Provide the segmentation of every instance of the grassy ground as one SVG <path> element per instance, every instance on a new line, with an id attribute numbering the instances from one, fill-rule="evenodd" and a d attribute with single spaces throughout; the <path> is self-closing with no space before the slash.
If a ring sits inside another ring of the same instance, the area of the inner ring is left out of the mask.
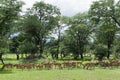
<path id="1" fill-rule="evenodd" d="M 13 69 L 11 70 L 9 69 L 1 71 L 0 72 L 0 80 L 120 80 L 120 68 L 116 69 L 105 69 L 97 68 L 94 70 L 88 70 L 80 69 L 66 70 L 68 69 L 60 70 L 25 70 L 21 71 L 23 70 Z M 19 63 L 22 61 L 17 61 L 15 58 L 17 57 L 14 55 L 4 55 L 4 59 L 5 63 Z M 1 64 L 1 61 L 0 63 Z M 1 68 L 1 65 L 0 66 Z"/>
<path id="2" fill-rule="evenodd" d="M 40 70 L 42 71 L 36 70 L 23 70 L 25 71 L 17 70 L 12 70 L 14 71 L 8 70 L 0 71 L 0 80 L 120 80 L 120 69 L 116 69 L 112 70 L 108 69 L 103 69 L 87 70 L 79 69 L 76 69 L 72 70 Z"/>

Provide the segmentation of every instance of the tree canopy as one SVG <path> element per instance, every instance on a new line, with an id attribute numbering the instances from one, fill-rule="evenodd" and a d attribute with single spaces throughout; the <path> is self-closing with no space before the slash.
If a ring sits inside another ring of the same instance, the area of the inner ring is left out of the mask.
<path id="1" fill-rule="evenodd" d="M 119 50 L 120 26 L 120 1 L 115 2 L 115 0 L 98 0 L 93 2 L 90 8 L 87 12 L 82 13 L 80 12 L 71 17 L 61 15 L 60 9 L 57 7 L 51 4 L 46 3 L 43 1 L 37 2 L 23 14 L 22 10 L 21 10 L 24 3 L 18 0 L 4 0 L 0 1 L 0 52 L 11 53 L 15 53 L 19 59 L 19 54 L 34 55 L 41 56 L 43 55 L 49 58 L 50 54 L 52 58 L 57 59 L 67 57 L 71 57 L 75 59 L 80 59 L 84 60 L 84 56 L 89 55 L 95 55 L 98 60 L 101 60 L 105 58 L 110 59 L 111 55 L 115 55 L 114 57 L 119 54 Z M 91 53 L 93 54 L 88 54 Z"/>

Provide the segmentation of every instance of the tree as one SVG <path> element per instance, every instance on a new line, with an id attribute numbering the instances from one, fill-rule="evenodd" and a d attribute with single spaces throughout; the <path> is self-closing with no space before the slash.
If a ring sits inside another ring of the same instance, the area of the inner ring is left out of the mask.
<path id="1" fill-rule="evenodd" d="M 24 4 L 20 1 L 14 0 L 1 0 L 0 3 L 0 43 L 4 44 L 2 45 L 0 45 L 0 53 L 3 53 L 9 48 L 7 47 L 6 46 L 8 42 L 8 39 L 10 35 L 10 31 L 12 28 L 15 21 L 18 17 L 19 13 L 21 10 L 22 4 Z"/>
<path id="2" fill-rule="evenodd" d="M 58 17 L 60 14 L 59 9 L 54 6 L 53 6 L 49 4 L 47 4 L 43 2 L 38 2 L 34 4 L 32 8 L 28 11 L 25 17 L 24 23 L 25 22 L 23 25 L 23 31 L 26 35 L 31 36 L 32 40 L 33 38 L 35 42 L 35 44 L 38 48 L 40 53 L 42 54 L 44 50 L 44 46 L 46 39 L 46 38 L 51 32 L 58 24 L 59 17 Z"/>
<path id="3" fill-rule="evenodd" d="M 28 43 L 30 41 L 32 41 L 27 37 L 29 36 L 24 35 L 26 34 L 20 33 L 16 36 L 14 36 L 10 38 L 9 48 L 10 52 L 16 54 L 16 59 L 19 60 L 20 56 L 19 58 L 19 54 L 23 55 L 23 53 L 26 53 L 24 52 L 26 48 L 31 47 L 33 46 L 25 46 L 27 42 Z M 22 47 L 21 49 L 21 44 L 23 46 L 24 44 L 24 48 Z M 29 49 L 29 51 L 30 51 L 30 50 Z"/>
<path id="4" fill-rule="evenodd" d="M 83 59 L 84 48 L 86 43 L 89 41 L 87 41 L 89 37 L 89 36 L 91 33 L 93 28 L 90 26 L 89 25 L 89 19 L 88 15 L 83 13 L 84 14 L 78 13 L 80 14 L 77 14 L 74 16 L 73 17 L 71 20 L 69 29 L 68 29 L 66 34 L 67 38 L 66 37 L 67 41 L 66 45 L 67 45 L 69 50 L 71 51 L 69 52 L 72 52 L 74 56 L 74 59 L 78 59 L 79 55 L 81 56 L 81 59 Z"/>
<path id="5" fill-rule="evenodd" d="M 113 5 L 111 7 L 111 13 L 113 14 L 110 15 L 111 17 L 117 25 L 118 26 L 120 27 L 120 13 L 119 15 L 120 11 L 120 0 L 119 0 L 115 3 L 113 3 Z"/>
<path id="6" fill-rule="evenodd" d="M 58 50 L 59 43 L 58 45 L 58 40 L 54 38 L 53 38 L 49 41 L 48 46 L 49 44 L 48 48 L 49 46 L 49 51 L 53 59 L 58 59 L 58 53 L 59 55 Z"/>
<path id="7" fill-rule="evenodd" d="M 12 25 L 18 17 L 19 15 L 20 10 L 21 12 L 21 8 L 23 3 L 19 1 L 15 0 L 3 0 L 2 2 L 1 0 L 0 7 L 0 36 L 3 36 L 10 32 L 10 30 L 13 25 Z"/>
<path id="8" fill-rule="evenodd" d="M 67 26 L 67 22 L 69 22 L 69 17 L 64 16 L 60 16 L 58 24 L 58 27 L 57 25 L 53 31 L 53 33 L 55 36 L 56 41 L 55 39 L 54 41 L 56 45 L 56 55 L 55 56 L 57 60 L 59 56 L 59 53 L 61 53 L 62 49 L 62 36 L 64 35 L 65 29 L 66 31 L 68 24 Z M 56 42 L 57 42 L 57 43 L 56 44 Z M 55 53 L 55 50 L 54 51 Z"/>
<path id="9" fill-rule="evenodd" d="M 120 59 L 120 36 L 118 31 L 118 34 L 115 35 L 115 38 L 113 46 L 114 45 L 112 48 L 112 52 L 115 54 L 113 55 L 115 59 Z"/>
<path id="10" fill-rule="evenodd" d="M 115 35 L 116 32 L 118 28 L 115 21 L 113 20 L 112 16 L 114 16 L 113 13 L 115 8 L 114 4 L 115 4 L 114 0 L 98 0 L 100 1 L 95 1 L 91 6 L 89 13 L 91 15 L 91 19 L 94 25 L 96 25 L 97 29 L 97 33 L 96 35 L 97 39 L 100 44 L 103 44 L 107 45 L 108 53 L 107 58 L 109 59 L 111 52 L 112 45 L 114 41 Z"/>
<path id="11" fill-rule="evenodd" d="M 3 53 L 1 51 L 0 53 L 0 59 L 3 65 L 4 65 L 4 62 L 2 57 Z"/>
<path id="12" fill-rule="evenodd" d="M 11 40 L 11 44 L 10 42 L 9 47 L 11 53 L 16 53 L 17 57 L 17 60 L 19 60 L 19 54 L 17 53 L 17 49 L 19 45 L 18 38 L 18 36 L 15 36 L 17 37 L 13 37 Z"/>

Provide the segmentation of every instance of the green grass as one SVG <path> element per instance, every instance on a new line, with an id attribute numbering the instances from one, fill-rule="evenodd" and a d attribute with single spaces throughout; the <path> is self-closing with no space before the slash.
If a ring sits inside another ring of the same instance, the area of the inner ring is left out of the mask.
<path id="1" fill-rule="evenodd" d="M 72 70 L 39 70 L 41 71 L 37 70 L 23 70 L 25 71 L 19 70 L 8 70 L 0 71 L 0 80 L 120 80 L 120 69 L 116 69 L 112 70 L 108 69 L 103 69 L 87 70 L 79 69 L 76 69 Z"/>
<path id="2" fill-rule="evenodd" d="M 15 69 L 9 70 L 11 69 L 0 71 L 0 80 L 120 80 L 120 68 L 118 69 L 114 68 L 116 69 L 107 69 L 97 68 L 95 70 L 91 70 L 77 69 L 69 70 L 65 69 L 63 70 L 21 70 Z M 3 56 L 5 63 L 20 63 L 21 61 L 22 60 L 18 61 L 16 60 L 16 56 L 12 54 L 7 55 L 7 54 Z M 43 61 L 41 60 L 38 61 L 34 63 L 39 63 Z M 0 67 L 2 66 L 0 61 Z"/>

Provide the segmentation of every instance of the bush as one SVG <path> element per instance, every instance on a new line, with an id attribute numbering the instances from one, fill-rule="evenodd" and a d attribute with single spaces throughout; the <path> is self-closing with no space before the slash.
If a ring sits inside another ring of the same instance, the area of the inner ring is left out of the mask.
<path id="1" fill-rule="evenodd" d="M 107 56 L 107 47 L 102 44 L 98 44 L 100 45 L 97 45 L 95 51 L 95 56 L 99 59 L 97 60 L 102 61 L 105 56 Z"/>

